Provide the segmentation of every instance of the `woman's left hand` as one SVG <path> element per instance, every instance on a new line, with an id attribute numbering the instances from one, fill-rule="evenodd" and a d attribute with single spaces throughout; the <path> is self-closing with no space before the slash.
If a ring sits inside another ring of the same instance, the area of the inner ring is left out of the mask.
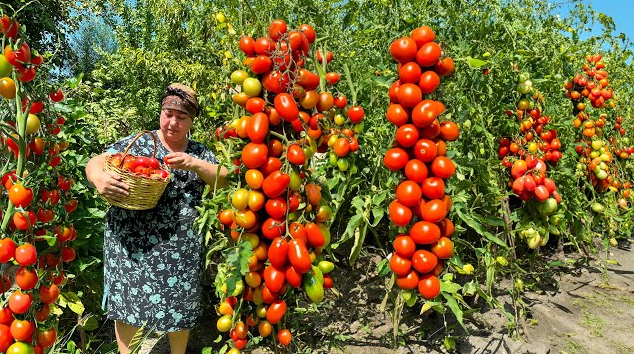
<path id="1" fill-rule="evenodd" d="M 189 171 L 196 170 L 197 164 L 197 159 L 183 152 L 177 152 L 166 155 L 164 160 L 168 166 L 168 167 L 172 168 L 185 170 Z"/>

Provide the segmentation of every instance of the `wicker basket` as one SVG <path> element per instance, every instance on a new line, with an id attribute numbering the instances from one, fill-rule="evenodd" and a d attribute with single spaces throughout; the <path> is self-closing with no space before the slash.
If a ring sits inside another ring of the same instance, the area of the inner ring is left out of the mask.
<path id="1" fill-rule="evenodd" d="M 140 131 L 123 152 L 120 164 L 117 166 L 112 163 L 112 154 L 105 157 L 104 170 L 106 172 L 111 171 L 119 175 L 122 181 L 129 186 L 129 195 L 119 198 L 113 198 L 101 196 L 103 199 L 112 205 L 131 210 L 146 210 L 154 208 L 156 206 L 171 178 L 171 173 L 166 179 L 154 178 L 151 179 L 139 174 L 121 169 L 120 166 L 132 145 L 143 134 L 150 134 L 154 142 L 154 151 L 151 157 L 155 157 L 157 148 L 157 142 L 154 134 L 150 131 Z M 168 170 L 167 165 L 161 164 L 161 169 Z"/>

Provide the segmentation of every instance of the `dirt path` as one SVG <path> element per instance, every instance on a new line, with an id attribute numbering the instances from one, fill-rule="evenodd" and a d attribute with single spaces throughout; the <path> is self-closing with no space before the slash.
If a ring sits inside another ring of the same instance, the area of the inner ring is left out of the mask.
<path id="1" fill-rule="evenodd" d="M 608 266 L 609 286 L 602 281 L 601 262 L 595 261 L 589 268 L 565 272 L 555 278 L 556 286 L 540 293 L 527 291 L 527 306 L 532 311 L 526 322 L 527 332 L 524 339 L 509 339 L 504 317 L 498 310 L 485 310 L 466 319 L 469 336 L 456 335 L 457 353 L 506 354 L 529 353 L 533 354 L 634 353 L 634 252 L 629 247 L 614 249 L 610 257 L 620 264 Z M 374 274 L 379 257 L 373 257 L 358 262 L 352 270 L 333 275 L 334 279 L 340 279 L 338 287 L 340 296 L 329 296 L 318 313 L 306 303 L 298 303 L 301 314 L 294 315 L 295 328 L 301 328 L 300 333 L 293 333 L 305 342 L 299 347 L 292 348 L 294 353 L 343 353 L 350 354 L 425 353 L 445 353 L 442 343 L 445 326 L 456 329 L 455 334 L 460 332 L 450 314 L 446 318 L 431 311 L 418 316 L 418 307 L 404 309 L 398 349 L 394 349 L 390 314 L 379 310 L 386 290 L 383 281 Z M 213 343 L 219 334 L 215 331 L 215 318 L 210 313 L 193 332 L 187 353 L 200 353 L 204 347 L 213 347 L 211 353 L 217 353 L 222 343 Z M 141 353 L 169 354 L 167 339 L 148 339 Z M 273 353 L 269 350 L 258 348 L 252 354 Z"/>

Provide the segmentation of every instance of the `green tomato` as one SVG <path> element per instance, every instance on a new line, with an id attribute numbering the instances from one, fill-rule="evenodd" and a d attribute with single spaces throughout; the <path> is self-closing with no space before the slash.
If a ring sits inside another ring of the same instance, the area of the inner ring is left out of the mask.
<path id="1" fill-rule="evenodd" d="M 329 147 L 335 146 L 334 145 L 337 140 L 338 140 L 338 136 L 334 134 L 331 134 L 329 138 L 327 143 Z"/>
<path id="2" fill-rule="evenodd" d="M 553 198 L 551 197 L 538 204 L 538 211 L 543 215 L 547 216 L 552 214 L 556 211 L 558 206 L 557 201 Z"/>
<path id="3" fill-rule="evenodd" d="M 357 173 L 358 171 L 358 169 L 356 165 L 354 164 L 353 164 L 350 169 L 350 173 L 353 175 Z"/>
<path id="4" fill-rule="evenodd" d="M 0 77 L 5 77 L 9 76 L 12 72 L 13 69 L 11 65 L 6 59 L 4 55 L 0 54 Z"/>
<path id="5" fill-rule="evenodd" d="M 538 234 L 528 239 L 528 244 L 529 248 L 534 249 L 538 248 L 540 245 L 542 241 L 541 235 L 540 237 L 539 234 Z"/>
<path id="6" fill-rule="evenodd" d="M 241 70 L 237 70 L 233 72 L 232 71 L 231 78 L 232 82 L 236 83 L 234 84 L 242 85 L 246 78 L 247 80 L 248 76 L 248 73 L 245 71 Z"/>
<path id="7" fill-rule="evenodd" d="M 344 124 L 345 122 L 345 118 L 344 116 L 340 114 L 336 114 L 334 118 L 334 121 L 336 125 L 340 126 Z"/>
<path id="8" fill-rule="evenodd" d="M 363 121 L 359 123 L 355 125 L 354 124 L 353 131 L 358 134 L 359 134 L 363 132 L 364 128 L 364 121 Z"/>
<path id="9" fill-rule="evenodd" d="M 324 296 L 323 279 L 323 275 L 318 267 L 313 266 L 311 270 L 303 275 L 303 282 L 304 288 L 308 297 L 313 303 L 318 303 L 322 301 Z"/>
<path id="10" fill-rule="evenodd" d="M 521 110 L 526 110 L 532 107 L 532 102 L 525 98 L 523 98 L 519 100 L 517 104 L 517 108 Z"/>
<path id="11" fill-rule="evenodd" d="M 349 162 L 348 158 L 341 158 L 337 161 L 337 165 L 340 171 L 347 171 L 349 167 Z"/>
<path id="12" fill-rule="evenodd" d="M 602 171 L 599 171 L 599 173 L 597 173 L 596 177 L 601 180 L 603 180 L 607 178 L 608 177 L 608 173 L 604 170 L 600 170 Z"/>
<path id="13" fill-rule="evenodd" d="M 232 319 L 231 315 L 222 315 L 217 321 L 217 328 L 219 332 L 227 332 L 231 329 L 233 325 L 232 323 Z"/>
<path id="14" fill-rule="evenodd" d="M 497 258 L 496 256 L 496 262 L 503 266 L 507 266 L 509 262 L 508 262 L 507 258 L 502 256 L 498 256 Z"/>
<path id="15" fill-rule="evenodd" d="M 518 81 L 519 83 L 523 83 L 527 80 L 529 79 L 529 75 L 527 73 L 523 73 L 519 75 Z"/>
<path id="16" fill-rule="evenodd" d="M 326 262 L 325 260 L 318 263 L 318 267 L 323 274 L 325 274 L 329 273 L 333 270 L 335 266 L 333 262 L 327 261 Z"/>
<path id="17" fill-rule="evenodd" d="M 337 166 L 338 162 L 338 158 L 334 152 L 330 152 L 329 155 L 329 164 L 334 167 L 335 166 Z"/>
<path id="18" fill-rule="evenodd" d="M 293 170 L 290 175 L 290 182 L 289 186 L 292 191 L 298 191 L 301 187 L 301 179 L 299 174 L 294 170 Z"/>
<path id="19" fill-rule="evenodd" d="M 597 202 L 594 202 L 591 207 L 594 212 L 598 213 L 602 213 L 604 211 L 604 207 L 601 203 Z"/>
<path id="20" fill-rule="evenodd" d="M 516 90 L 521 94 L 528 94 L 530 91 L 530 87 L 527 85 L 523 83 L 519 83 L 521 84 L 518 84 Z"/>
<path id="21" fill-rule="evenodd" d="M 602 141 L 600 140 L 593 140 L 591 144 L 593 150 L 600 150 L 603 145 Z"/>
<path id="22" fill-rule="evenodd" d="M 258 79 L 252 78 L 246 78 L 243 83 L 243 92 L 244 92 L 250 97 L 254 97 L 258 96 L 261 92 L 262 88 L 262 84 L 261 83 Z"/>
<path id="23" fill-rule="evenodd" d="M 487 51 L 487 52 L 484 53 L 482 57 L 485 59 L 490 57 L 491 55 L 491 53 Z"/>

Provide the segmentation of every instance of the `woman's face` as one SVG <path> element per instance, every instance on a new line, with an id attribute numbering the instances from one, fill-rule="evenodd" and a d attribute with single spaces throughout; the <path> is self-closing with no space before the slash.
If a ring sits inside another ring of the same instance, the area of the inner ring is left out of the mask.
<path id="1" fill-rule="evenodd" d="M 180 142 L 186 139 L 188 133 L 193 123 L 192 119 L 188 114 L 172 109 L 162 109 L 160 116 L 160 127 L 164 137 L 168 140 L 176 142 Z"/>

